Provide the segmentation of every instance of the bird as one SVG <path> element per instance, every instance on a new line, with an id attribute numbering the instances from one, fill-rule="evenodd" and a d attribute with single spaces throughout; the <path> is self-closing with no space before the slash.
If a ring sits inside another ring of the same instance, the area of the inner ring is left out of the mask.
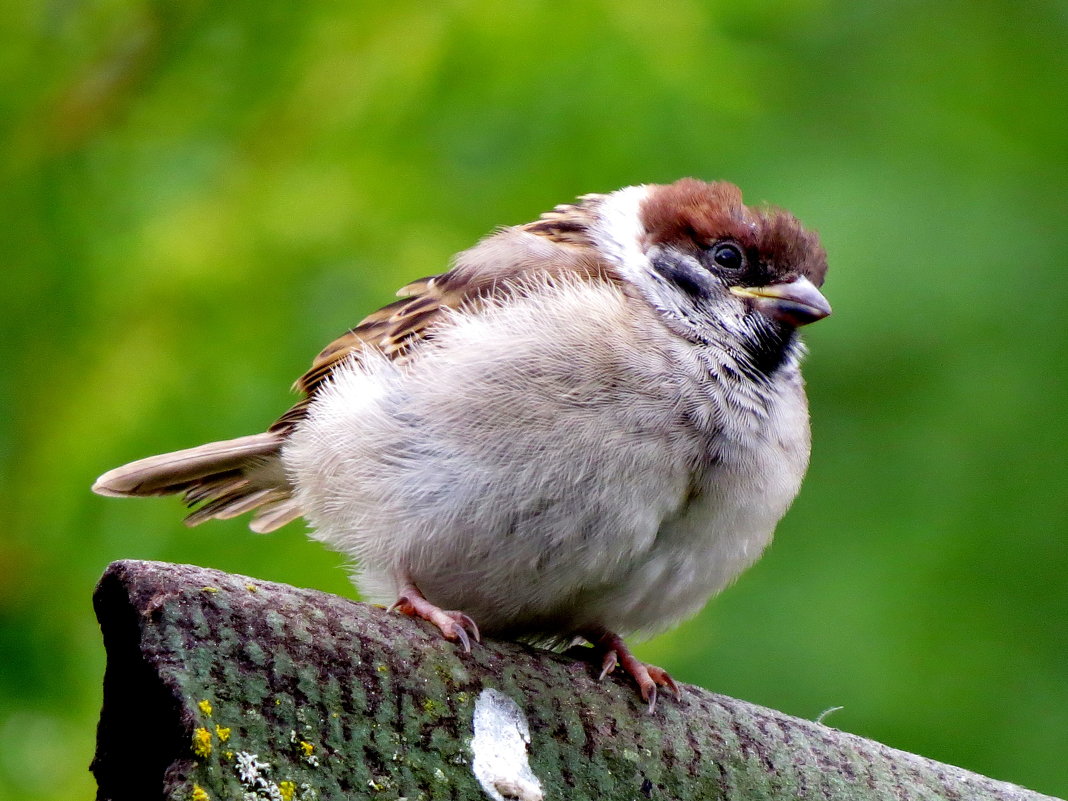
<path id="1" fill-rule="evenodd" d="M 680 688 L 663 668 L 637 660 L 624 638 L 653 636 L 692 616 L 762 554 L 800 487 L 810 456 L 810 418 L 800 365 L 806 351 L 797 330 L 832 313 L 821 288 L 828 264 L 819 236 L 785 210 L 765 205 L 747 206 L 733 183 L 685 178 L 669 184 L 642 184 L 576 198 L 527 223 L 498 229 L 455 257 L 445 272 L 409 283 L 397 293 L 400 299 L 374 312 L 326 347 L 293 386 L 303 397 L 264 432 L 142 459 L 104 473 L 92 487 L 101 496 L 183 495 L 190 525 L 252 513 L 250 529 L 265 534 L 303 516 L 313 538 L 346 556 L 362 598 L 429 623 L 467 652 L 485 634 L 559 648 L 584 641 L 600 657 L 601 679 L 620 667 L 653 712 L 659 687 L 677 696 Z"/>

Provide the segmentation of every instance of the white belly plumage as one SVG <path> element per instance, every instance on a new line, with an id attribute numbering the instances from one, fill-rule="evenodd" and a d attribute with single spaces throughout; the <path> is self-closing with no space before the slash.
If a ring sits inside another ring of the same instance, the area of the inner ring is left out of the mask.
<path id="1" fill-rule="evenodd" d="M 808 459 L 808 425 L 802 385 L 794 364 L 792 378 L 760 396 L 741 396 L 710 373 L 709 356 L 662 327 L 651 309 L 638 308 L 606 283 L 543 285 L 475 316 L 459 313 L 403 365 L 370 353 L 338 370 L 284 447 L 283 462 L 316 538 L 355 560 L 357 582 L 366 599 L 388 603 L 397 596 L 396 571 L 407 571 L 432 603 L 471 614 L 485 632 L 550 639 L 596 625 L 621 633 L 652 633 L 690 615 L 760 555 L 797 490 Z M 726 428 L 717 406 L 726 403 L 751 410 Z M 584 347 L 592 332 L 614 341 L 611 348 Z"/>

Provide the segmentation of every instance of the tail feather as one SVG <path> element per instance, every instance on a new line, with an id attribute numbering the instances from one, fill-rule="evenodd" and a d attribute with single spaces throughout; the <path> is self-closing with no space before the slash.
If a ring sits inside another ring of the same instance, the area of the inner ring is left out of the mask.
<path id="1" fill-rule="evenodd" d="M 184 490 L 192 483 L 227 472 L 240 470 L 253 459 L 277 455 L 282 442 L 278 435 L 268 432 L 225 441 L 210 443 L 192 448 L 154 456 L 132 462 L 107 472 L 98 478 L 92 489 L 99 495 L 122 497 L 171 494 Z"/>
<path id="2" fill-rule="evenodd" d="M 231 493 L 236 492 L 248 486 L 248 479 L 242 472 L 234 471 L 224 473 L 207 477 L 182 492 L 186 505 L 193 506 L 200 503 L 205 503 Z"/>
<path id="3" fill-rule="evenodd" d="M 303 512 L 296 500 L 290 497 L 260 506 L 254 515 L 249 525 L 250 529 L 254 532 L 263 534 L 271 532 L 302 516 Z"/>
<path id="4" fill-rule="evenodd" d="M 292 487 L 286 479 L 280 463 L 280 451 L 284 436 L 281 432 L 267 432 L 141 459 L 109 471 L 98 478 L 92 489 L 100 495 L 120 497 L 182 494 L 188 506 L 200 505 L 186 519 L 187 525 L 194 526 L 211 518 L 228 519 L 253 510 L 260 509 L 250 527 L 257 531 L 271 531 L 300 516 L 300 509 L 291 497 Z"/>
<path id="5" fill-rule="evenodd" d="M 185 525 L 192 527 L 211 519 L 230 519 L 261 506 L 284 497 L 288 497 L 288 491 L 274 488 L 258 489 L 247 484 L 242 488 L 233 490 L 199 507 L 184 519 Z"/>

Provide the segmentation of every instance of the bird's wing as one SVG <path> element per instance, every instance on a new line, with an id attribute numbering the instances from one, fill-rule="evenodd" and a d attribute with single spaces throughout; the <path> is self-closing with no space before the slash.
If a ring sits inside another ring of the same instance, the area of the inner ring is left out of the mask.
<path id="1" fill-rule="evenodd" d="M 459 255 L 454 267 L 447 272 L 414 281 L 397 291 L 401 299 L 383 307 L 364 318 L 357 325 L 330 343 L 316 356 L 310 368 L 293 385 L 305 397 L 276 421 L 269 430 L 285 435 L 306 415 L 309 404 L 338 367 L 372 348 L 399 363 L 411 358 L 420 345 L 434 338 L 434 328 L 456 310 L 475 313 L 489 301 L 497 301 L 521 290 L 534 277 L 618 280 L 609 265 L 596 254 L 585 232 L 586 213 L 581 205 L 557 208 L 532 224 L 504 230 Z"/>
<path id="2" fill-rule="evenodd" d="M 271 532 L 303 514 L 281 463 L 281 450 L 289 433 L 304 418 L 317 393 L 341 365 L 372 349 L 399 363 L 413 357 L 421 344 L 434 338 L 434 328 L 456 310 L 477 314 L 480 308 L 521 291 L 535 278 L 618 280 L 588 239 L 589 212 L 583 205 L 559 207 L 532 224 L 503 230 L 459 255 L 452 270 L 412 282 L 397 292 L 402 298 L 374 312 L 322 350 L 294 387 L 305 396 L 262 434 L 139 460 L 106 473 L 93 488 L 105 495 L 141 495 L 182 493 L 187 504 L 196 507 L 185 521 L 193 526 L 212 518 L 227 518 L 251 511 L 255 513 L 249 527 L 258 532 Z"/>

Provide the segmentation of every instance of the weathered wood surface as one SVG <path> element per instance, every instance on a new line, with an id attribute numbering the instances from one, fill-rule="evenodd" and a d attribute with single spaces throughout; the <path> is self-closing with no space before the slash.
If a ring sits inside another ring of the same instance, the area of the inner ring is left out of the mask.
<path id="1" fill-rule="evenodd" d="M 101 799 L 283 799 L 539 799 L 860 799 L 1035 800 L 1043 796 L 826 727 L 689 686 L 681 700 L 663 697 L 654 715 L 646 714 L 635 690 L 623 677 L 597 682 L 595 667 L 582 660 L 510 643 L 487 641 L 467 655 L 420 622 L 339 597 L 186 565 L 125 561 L 110 565 L 94 595 L 108 658 L 94 769 Z"/>

